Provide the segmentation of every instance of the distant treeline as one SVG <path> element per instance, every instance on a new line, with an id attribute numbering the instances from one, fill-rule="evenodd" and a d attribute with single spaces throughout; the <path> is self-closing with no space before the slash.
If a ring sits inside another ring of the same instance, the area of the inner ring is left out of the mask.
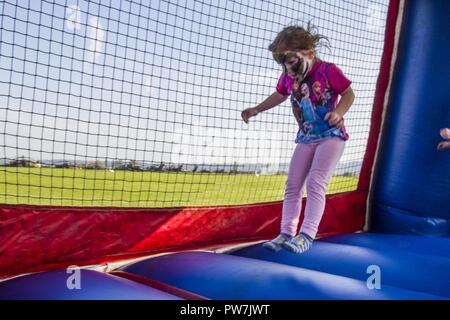
<path id="1" fill-rule="evenodd" d="M 39 168 L 67 168 L 84 169 L 137 171 L 148 172 L 183 172 L 206 173 L 253 173 L 259 175 L 269 175 L 286 174 L 288 169 L 288 164 L 240 164 L 236 163 L 230 164 L 178 164 L 161 162 L 157 163 L 134 160 L 97 160 L 79 161 L 57 160 L 46 160 L 38 161 L 21 157 L 14 159 L 1 159 L 0 166 Z M 338 164 L 334 174 L 340 176 L 355 177 L 359 175 L 361 166 L 361 162 L 354 161 L 352 162 L 342 163 Z"/>
<path id="2" fill-rule="evenodd" d="M 51 160 L 37 161 L 32 159 L 28 159 L 24 157 L 10 160 L 5 159 L 1 162 L 0 166 L 17 167 L 42 168 L 66 168 L 89 169 L 121 170 L 132 171 L 165 172 L 187 172 L 210 173 L 245 173 L 258 171 L 260 166 L 256 165 L 251 166 L 247 165 L 239 165 L 235 163 L 231 165 L 223 164 L 207 165 L 209 164 L 185 164 L 159 163 L 151 163 L 134 160 L 113 160 L 109 161 L 101 160 L 81 161 Z"/>

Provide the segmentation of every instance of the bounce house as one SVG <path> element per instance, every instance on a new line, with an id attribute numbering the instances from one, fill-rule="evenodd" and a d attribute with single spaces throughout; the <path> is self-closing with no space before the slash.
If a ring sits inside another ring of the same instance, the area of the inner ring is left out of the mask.
<path id="1" fill-rule="evenodd" d="M 9 1 L 0 3 L 2 79 L 0 84 L 2 165 L 0 180 L 0 299 L 289 299 L 450 299 L 450 150 L 437 151 L 440 128 L 450 127 L 450 3 L 446 0 L 393 0 L 319 3 L 316 8 L 297 0 L 288 4 L 221 1 L 215 3 L 189 2 L 184 6 L 161 0 L 148 6 L 130 1 L 56 3 Z M 254 166 L 249 157 L 278 159 L 281 164 L 291 156 L 295 123 L 289 107 L 273 110 L 245 126 L 239 116 L 246 103 L 255 104 L 260 96 L 270 93 L 281 71 L 269 56 L 267 45 L 284 25 L 300 19 L 313 21 L 330 40 L 332 53 L 320 51 L 324 58 L 334 59 L 352 79 L 357 101 L 346 119 L 350 138 L 346 157 L 332 181 L 318 235 L 309 251 L 297 255 L 286 251 L 270 252 L 260 245 L 279 233 L 285 174 L 281 165 L 271 174 L 267 166 Z M 199 141 L 193 123 L 203 123 L 204 136 L 210 142 Z M 213 160 L 228 159 L 227 149 L 238 150 L 227 163 Z M 258 132 L 262 136 L 241 135 L 246 130 Z M 216 147 L 194 151 L 209 143 Z"/>

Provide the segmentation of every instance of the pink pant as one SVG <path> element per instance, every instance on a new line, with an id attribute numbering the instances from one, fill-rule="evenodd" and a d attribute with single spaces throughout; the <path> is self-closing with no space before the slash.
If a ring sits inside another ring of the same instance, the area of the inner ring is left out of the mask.
<path id="1" fill-rule="evenodd" d="M 306 182 L 307 198 L 303 221 L 300 232 L 305 233 L 314 239 L 325 208 L 325 199 L 327 186 L 334 170 L 344 150 L 345 141 L 339 138 L 335 137 L 330 139 L 314 143 L 304 144 L 298 142 L 291 159 L 286 185 L 285 195 L 283 203 L 281 227 L 281 232 L 292 236 L 296 235 L 299 217 L 301 211 L 302 199 Z"/>

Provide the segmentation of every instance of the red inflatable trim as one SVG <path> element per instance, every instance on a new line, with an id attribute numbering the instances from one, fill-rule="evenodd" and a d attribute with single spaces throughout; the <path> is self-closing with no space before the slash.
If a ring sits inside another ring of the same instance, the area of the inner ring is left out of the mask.
<path id="1" fill-rule="evenodd" d="M 148 209 L 44 207 L 7 205 L 0 207 L 0 278 L 30 272 L 59 268 L 71 265 L 83 265 L 120 260 L 164 252 L 170 252 L 191 249 L 208 248 L 267 239 L 276 235 L 279 231 L 282 202 L 237 206 Z M 352 192 L 329 196 L 324 215 L 319 231 L 319 237 L 345 232 L 353 232 L 361 229 L 364 223 L 364 218 L 366 194 L 359 192 Z"/>
<path id="2" fill-rule="evenodd" d="M 173 295 L 187 300 L 209 300 L 209 299 L 200 295 L 175 287 L 169 285 L 165 283 L 138 275 L 122 271 L 114 271 L 109 273 L 122 278 L 124 278 L 136 282 L 146 285 L 153 288 Z"/>

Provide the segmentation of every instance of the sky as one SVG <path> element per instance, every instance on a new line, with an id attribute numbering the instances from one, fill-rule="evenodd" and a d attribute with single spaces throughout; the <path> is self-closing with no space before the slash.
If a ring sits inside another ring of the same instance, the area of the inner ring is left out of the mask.
<path id="1" fill-rule="evenodd" d="M 239 114 L 246 108 L 255 106 L 274 91 L 281 69 L 273 60 L 267 48 L 271 41 L 284 26 L 294 23 L 303 24 L 310 20 L 330 41 L 330 48 L 319 48 L 319 58 L 337 64 L 351 80 L 356 99 L 345 119 L 350 138 L 341 162 L 362 160 L 367 140 L 374 93 L 383 46 L 385 22 L 388 0 L 268 1 L 255 0 L 231 1 L 118 1 L 18 1 L 6 0 L 0 4 L 0 158 L 15 158 L 22 156 L 38 160 L 58 159 L 73 160 L 112 159 L 181 163 L 261 163 L 272 164 L 289 162 L 293 150 L 297 126 L 288 101 L 252 119 L 245 125 Z"/>

